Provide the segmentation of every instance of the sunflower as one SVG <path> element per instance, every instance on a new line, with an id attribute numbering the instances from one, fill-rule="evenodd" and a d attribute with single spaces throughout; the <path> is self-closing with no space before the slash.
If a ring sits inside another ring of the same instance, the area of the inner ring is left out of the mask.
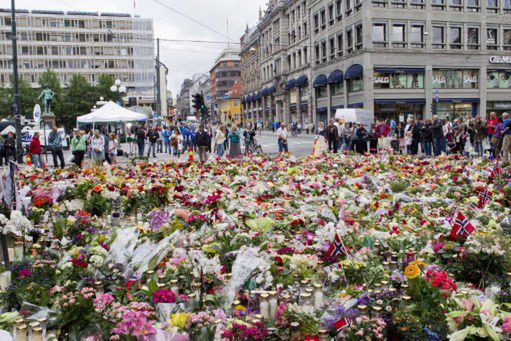
<path id="1" fill-rule="evenodd" d="M 409 264 L 405 269 L 404 273 L 407 278 L 410 279 L 418 277 L 421 273 L 421 272 L 420 268 L 416 265 Z"/>
<path id="2" fill-rule="evenodd" d="M 409 263 L 411 264 L 408 265 L 412 265 L 420 267 L 425 267 L 427 265 L 424 261 L 420 260 L 416 260 Z"/>

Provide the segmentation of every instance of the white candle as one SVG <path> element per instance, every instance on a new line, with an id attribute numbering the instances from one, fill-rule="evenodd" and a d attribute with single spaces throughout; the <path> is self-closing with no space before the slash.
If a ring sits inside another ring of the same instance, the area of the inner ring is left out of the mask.
<path id="1" fill-rule="evenodd" d="M 317 285 L 319 284 L 315 285 L 314 300 L 314 308 L 317 310 L 321 308 L 323 304 L 324 300 L 322 289 L 321 285 Z"/>
<path id="2" fill-rule="evenodd" d="M 270 317 L 272 320 L 276 319 L 277 315 L 278 305 L 276 294 L 276 292 L 272 292 L 270 293 L 269 304 L 269 313 Z"/>
<path id="3" fill-rule="evenodd" d="M 263 314 L 264 319 L 266 320 L 270 318 L 270 306 L 267 299 L 268 299 L 268 294 L 263 294 L 261 295 L 260 306 L 260 312 L 262 316 Z"/>

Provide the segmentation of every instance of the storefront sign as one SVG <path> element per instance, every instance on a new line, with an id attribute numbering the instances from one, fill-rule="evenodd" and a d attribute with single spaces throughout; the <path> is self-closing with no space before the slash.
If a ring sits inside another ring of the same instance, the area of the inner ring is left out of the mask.
<path id="1" fill-rule="evenodd" d="M 511 102 L 489 102 L 493 104 L 492 107 L 494 109 L 505 109 L 503 110 L 511 109 Z"/>
<path id="2" fill-rule="evenodd" d="M 489 58 L 489 62 L 492 64 L 511 64 L 511 56 L 492 56 Z"/>
<path id="3" fill-rule="evenodd" d="M 373 77 L 373 83 L 376 84 L 389 84 L 390 82 L 390 78 L 388 77 Z"/>
<path id="4" fill-rule="evenodd" d="M 465 76 L 463 79 L 463 80 L 465 84 L 469 84 L 478 83 L 478 77 L 476 76 Z"/>
<path id="5" fill-rule="evenodd" d="M 441 84 L 445 84 L 446 82 L 446 77 L 444 76 L 433 76 L 433 83 Z"/>

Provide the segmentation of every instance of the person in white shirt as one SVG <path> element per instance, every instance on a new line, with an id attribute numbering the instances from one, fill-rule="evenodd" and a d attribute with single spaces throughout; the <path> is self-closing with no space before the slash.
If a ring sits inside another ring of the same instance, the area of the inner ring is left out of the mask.
<path id="1" fill-rule="evenodd" d="M 288 151 L 288 132 L 286 128 L 286 124 L 282 123 L 278 129 L 277 131 L 278 139 L 279 153 L 287 153 Z"/>
<path id="2" fill-rule="evenodd" d="M 101 165 L 103 160 L 104 160 L 104 156 L 105 150 L 104 151 L 105 142 L 104 138 L 101 134 L 99 130 L 95 130 L 94 136 L 91 141 L 91 147 L 93 160 L 96 165 Z"/>
<path id="3" fill-rule="evenodd" d="M 222 157 L 224 153 L 224 143 L 226 138 L 225 127 L 221 124 L 216 131 L 215 133 L 214 144 L 216 152 L 218 158 Z"/>

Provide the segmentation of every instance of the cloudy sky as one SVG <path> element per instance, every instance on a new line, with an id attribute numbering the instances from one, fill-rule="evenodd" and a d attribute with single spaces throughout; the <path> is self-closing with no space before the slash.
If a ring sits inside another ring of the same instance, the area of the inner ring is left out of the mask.
<path id="1" fill-rule="evenodd" d="M 252 27 L 257 21 L 259 6 L 265 7 L 266 0 L 136 0 L 136 9 L 132 0 L 16 0 L 16 8 L 21 9 L 42 9 L 46 10 L 118 12 L 134 14 L 153 19 L 155 28 L 155 38 L 197 40 L 204 40 L 226 42 L 227 30 L 227 20 L 229 23 L 229 36 L 234 42 L 239 42 L 239 38 L 243 33 L 247 24 Z M 228 44 L 177 42 L 166 42 L 161 44 L 162 61 L 170 70 L 168 79 L 169 87 L 175 96 L 183 80 L 195 73 L 209 71 L 215 58 Z M 164 7 L 158 1 L 191 17 L 225 36 L 216 33 Z M 10 0 L 0 0 L 0 8 L 10 8 Z"/>

